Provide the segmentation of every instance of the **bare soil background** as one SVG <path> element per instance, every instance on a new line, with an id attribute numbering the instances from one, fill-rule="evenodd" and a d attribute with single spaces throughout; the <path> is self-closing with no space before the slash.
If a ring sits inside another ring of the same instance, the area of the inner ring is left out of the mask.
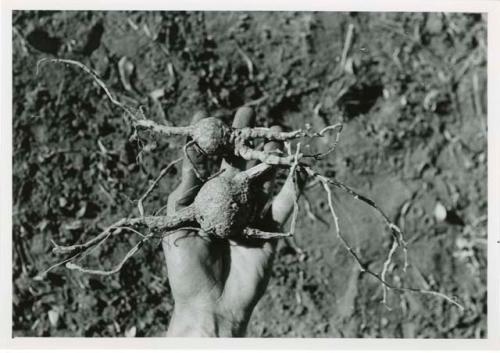
<path id="1" fill-rule="evenodd" d="M 332 176 L 373 199 L 405 232 L 409 245 L 409 268 L 404 274 L 400 252 L 387 279 L 397 284 L 439 291 L 455 297 L 465 308 L 464 312 L 444 301 L 428 295 L 389 292 L 390 310 L 381 304 L 382 288 L 374 279 L 363 274 L 335 237 L 324 194 L 318 186 L 306 193 L 316 219 L 303 206 L 295 241 L 308 255 L 301 261 L 289 243 L 281 242 L 268 291 L 255 309 L 247 335 L 259 337 L 394 337 L 477 338 L 486 336 L 486 227 L 487 223 L 486 86 L 486 16 L 480 14 L 253 12 L 87 12 L 17 11 L 13 13 L 13 183 L 14 187 L 13 242 L 13 336 L 161 336 L 167 328 L 173 305 L 160 243 L 147 246 L 118 274 L 105 278 L 80 274 L 61 268 L 50 273 L 45 281 L 34 281 L 33 276 L 58 260 L 51 252 L 51 241 L 68 245 L 88 238 L 119 218 L 137 213 L 135 202 L 163 167 L 181 154 L 182 139 L 155 138 L 144 133 L 140 142 L 129 140 L 131 129 L 124 124 L 122 114 L 87 75 L 77 69 L 59 64 L 46 64 L 36 74 L 36 62 L 43 57 L 72 58 L 95 69 L 120 101 L 143 108 L 148 117 L 163 124 L 186 125 L 196 110 L 204 109 L 229 122 L 237 106 L 254 102 L 260 127 L 278 124 L 290 130 L 309 124 L 317 129 L 342 120 L 345 125 L 336 152 L 316 167 L 328 176 Z M 391 243 L 391 236 L 378 215 L 340 190 L 333 191 L 343 231 L 370 269 L 380 272 Z M 132 236 L 105 243 L 86 263 L 109 269 L 138 240 Z M 179 178 L 174 170 L 146 206 L 149 211 L 162 207 Z M 446 209 L 446 220 L 439 218 Z"/>

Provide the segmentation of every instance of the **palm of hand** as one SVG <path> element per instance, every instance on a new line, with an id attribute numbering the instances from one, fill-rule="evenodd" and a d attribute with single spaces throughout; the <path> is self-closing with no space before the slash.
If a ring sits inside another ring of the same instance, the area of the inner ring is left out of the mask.
<path id="1" fill-rule="evenodd" d="M 167 265 L 169 272 L 169 279 L 176 305 L 187 306 L 194 306 L 202 310 L 213 310 L 219 315 L 231 321 L 247 321 L 253 307 L 262 295 L 267 284 L 274 255 L 275 241 L 266 241 L 258 246 L 249 247 L 236 244 L 227 240 L 201 238 L 187 231 L 181 231 L 173 236 L 165 238 L 168 243 L 164 245 Z"/>

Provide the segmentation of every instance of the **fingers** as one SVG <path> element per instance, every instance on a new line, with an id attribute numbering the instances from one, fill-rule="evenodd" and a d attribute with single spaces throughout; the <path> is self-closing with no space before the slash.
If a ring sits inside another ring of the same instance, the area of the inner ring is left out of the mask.
<path id="1" fill-rule="evenodd" d="M 271 210 L 272 204 L 269 203 L 270 199 L 272 196 L 276 178 L 277 168 L 273 168 L 270 172 L 266 173 L 266 179 L 262 186 L 262 193 L 259 197 L 259 207 L 262 211 L 261 215 L 263 218 L 259 222 L 258 226 L 263 227 L 264 230 L 276 231 L 277 225 L 275 221 L 268 219 L 271 215 Z M 264 144 L 263 151 L 267 153 L 272 153 L 278 149 L 282 148 L 282 143 L 275 141 L 271 141 Z M 282 131 L 282 128 L 278 126 L 274 126 L 270 128 L 274 131 Z M 249 164 L 254 162 L 252 160 Z"/>
<path id="2" fill-rule="evenodd" d="M 253 109 L 249 107 L 240 107 L 235 114 L 232 126 L 234 128 L 253 127 L 255 123 L 255 113 Z M 237 157 L 231 157 L 223 160 L 221 164 L 221 169 L 227 169 L 232 168 L 238 170 L 246 170 L 246 161 L 241 158 Z"/>
<path id="3" fill-rule="evenodd" d="M 273 201 L 271 209 L 271 215 L 273 222 L 279 225 L 283 225 L 287 221 L 293 210 L 296 193 L 300 194 L 305 184 L 307 176 L 303 173 L 297 170 L 296 174 L 297 184 L 299 185 L 294 185 L 293 175 L 289 175 L 282 188 Z"/>
<path id="4" fill-rule="evenodd" d="M 186 206 L 191 203 L 197 192 L 197 187 L 201 185 L 201 180 L 196 175 L 194 168 L 196 168 L 203 176 L 207 171 L 206 159 L 202 153 L 193 146 L 186 148 L 187 157 L 185 155 L 182 163 L 181 176 L 181 181 L 177 188 L 170 195 L 168 200 L 167 211 L 170 212 L 175 212 L 175 209 L 180 206 Z M 203 111 L 197 111 L 194 115 L 191 121 L 191 125 L 204 118 L 208 117 L 207 113 Z"/>
<path id="5" fill-rule="evenodd" d="M 272 188 L 274 187 L 274 185 L 276 174 L 276 169 L 273 169 L 273 173 L 269 173 L 270 177 L 263 185 L 263 190 L 266 195 L 268 195 L 272 192 Z M 283 143 L 276 141 L 270 141 L 265 144 L 263 150 L 267 153 L 272 153 L 277 150 L 281 149 L 283 145 Z M 271 130 L 278 132 L 281 132 L 283 129 L 279 126 L 273 126 L 272 125 Z"/>
<path id="6" fill-rule="evenodd" d="M 235 114 L 235 115 L 232 126 L 234 128 L 236 128 L 253 127 L 255 124 L 255 114 L 254 110 L 250 107 L 246 107 L 244 106 L 239 108 Z"/>

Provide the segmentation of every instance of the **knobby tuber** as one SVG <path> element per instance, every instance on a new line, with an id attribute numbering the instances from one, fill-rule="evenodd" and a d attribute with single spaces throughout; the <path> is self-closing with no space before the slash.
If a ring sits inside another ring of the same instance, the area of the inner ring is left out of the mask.
<path id="1" fill-rule="evenodd" d="M 256 192 L 262 184 L 261 177 L 274 167 L 278 166 L 289 169 L 290 176 L 295 179 L 296 171 L 301 171 L 319 183 L 325 190 L 337 237 L 343 246 L 360 267 L 361 271 L 370 275 L 381 283 L 383 290 L 383 302 L 387 307 L 387 290 L 406 291 L 432 295 L 443 299 L 463 309 L 458 302 L 439 292 L 425 289 L 394 286 L 385 279 L 394 254 L 398 248 L 402 249 L 404 256 L 404 272 L 408 266 L 406 242 L 401 231 L 373 201 L 334 179 L 323 176 L 303 161 L 307 158 L 314 160 L 322 159 L 333 152 L 338 142 L 342 124 L 331 125 L 316 133 L 303 129 L 290 132 L 278 132 L 265 127 L 243 128 L 234 128 L 213 117 L 205 118 L 190 126 L 178 127 L 166 126 L 147 119 L 139 109 L 140 117 L 130 108 L 116 99 L 96 73 L 79 62 L 65 59 L 42 59 L 37 66 L 46 61 L 63 63 L 77 66 L 91 76 L 103 90 L 113 104 L 121 108 L 127 115 L 127 120 L 136 130 L 149 130 L 166 137 L 177 135 L 192 138 L 183 148 L 185 156 L 189 161 L 188 146 L 195 146 L 204 154 L 223 158 L 238 157 L 248 160 L 255 160 L 263 162 L 248 170 L 237 173 L 222 171 L 206 181 L 199 191 L 192 204 L 172 214 L 165 216 L 145 216 L 143 202 L 166 173 L 179 159 L 165 167 L 139 200 L 138 205 L 140 217 L 122 219 L 109 227 L 86 243 L 68 246 L 55 245 L 54 253 L 70 255 L 66 259 L 52 266 L 37 277 L 42 278 L 44 274 L 56 267 L 65 264 L 68 268 L 91 274 L 109 275 L 120 270 L 124 263 L 140 249 L 144 243 L 154 237 L 163 237 L 182 229 L 198 230 L 200 235 L 221 239 L 237 239 L 241 237 L 263 239 L 286 237 L 294 235 L 298 211 L 298 199 L 296 191 L 290 231 L 286 233 L 268 232 L 252 227 L 258 214 L 256 198 Z M 390 230 L 393 241 L 380 275 L 367 267 L 342 234 L 339 219 L 333 206 L 331 186 L 346 192 L 355 199 L 365 203 L 379 213 Z M 75 263 L 111 236 L 123 231 L 128 231 L 140 235 L 141 239 L 126 255 L 119 264 L 109 271 L 84 268 Z M 306 137 L 311 138 L 321 137 L 331 130 L 336 130 L 335 140 L 327 151 L 313 155 L 305 155 L 300 152 L 300 140 Z M 266 152 L 251 148 L 249 140 L 264 139 L 272 141 L 282 141 L 287 143 L 288 151 Z M 299 140 L 295 153 L 291 152 L 290 141 Z M 137 229 L 147 229 L 148 233 L 146 236 Z"/>

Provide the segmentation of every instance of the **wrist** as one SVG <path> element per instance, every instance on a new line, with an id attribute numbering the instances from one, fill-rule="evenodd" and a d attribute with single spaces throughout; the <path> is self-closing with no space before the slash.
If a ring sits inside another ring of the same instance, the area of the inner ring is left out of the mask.
<path id="1" fill-rule="evenodd" d="M 246 329 L 247 321 L 246 319 L 232 317 L 228 315 L 224 315 L 218 311 L 211 308 L 201 308 L 193 306 L 183 305 L 176 305 L 171 319 L 169 325 L 167 332 L 167 337 L 239 337 L 243 336 Z"/>

